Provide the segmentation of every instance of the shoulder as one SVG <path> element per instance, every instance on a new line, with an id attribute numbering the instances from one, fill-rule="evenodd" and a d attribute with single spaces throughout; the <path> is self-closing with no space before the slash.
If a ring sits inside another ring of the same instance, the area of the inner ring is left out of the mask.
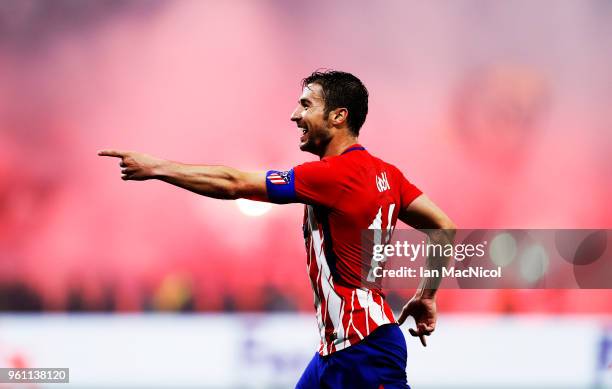
<path id="1" fill-rule="evenodd" d="M 355 164 L 349 158 L 342 158 L 346 156 L 336 156 L 332 157 L 327 157 L 321 160 L 317 161 L 306 162 L 298 165 L 294 167 L 294 170 L 303 174 L 313 173 L 322 174 L 331 174 L 341 172 L 351 168 Z"/>
<path id="2" fill-rule="evenodd" d="M 337 182 L 337 178 L 342 175 L 336 164 L 327 160 L 321 160 L 319 161 L 306 162 L 296 166 L 293 168 L 295 183 L 300 188 L 307 186 L 319 189 L 323 187 L 327 187 Z"/>
<path id="3" fill-rule="evenodd" d="M 333 168 L 333 164 L 328 160 L 324 159 L 319 161 L 312 161 L 303 163 L 296 166 L 293 169 L 296 174 L 302 174 L 317 173 L 322 174 L 329 170 Z"/>
<path id="4" fill-rule="evenodd" d="M 374 164 L 378 165 L 380 170 L 384 171 L 393 176 L 403 176 L 402 172 L 401 171 L 397 166 L 382 159 L 376 156 L 369 154 L 368 154 L 370 159 L 371 158 L 373 162 L 374 160 Z"/>

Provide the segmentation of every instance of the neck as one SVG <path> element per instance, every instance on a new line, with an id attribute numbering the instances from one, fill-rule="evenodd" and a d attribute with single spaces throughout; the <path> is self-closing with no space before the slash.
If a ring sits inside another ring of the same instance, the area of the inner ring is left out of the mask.
<path id="1" fill-rule="evenodd" d="M 335 156 L 339 155 L 352 145 L 358 143 L 358 139 L 356 136 L 348 135 L 349 136 L 335 137 L 330 141 L 325 149 L 321 155 L 319 155 L 320 159 L 327 157 Z"/>

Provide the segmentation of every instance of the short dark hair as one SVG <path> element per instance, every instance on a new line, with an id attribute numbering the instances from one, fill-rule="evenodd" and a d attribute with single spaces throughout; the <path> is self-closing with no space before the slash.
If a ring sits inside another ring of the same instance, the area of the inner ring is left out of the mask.
<path id="1" fill-rule="evenodd" d="M 368 91 L 362 82 L 354 75 L 346 72 L 331 70 L 325 70 L 321 71 L 317 70 L 307 77 L 302 80 L 302 87 L 306 87 L 310 84 L 317 84 L 321 86 L 325 103 L 325 115 L 327 116 L 333 110 L 339 108 L 346 108 L 348 111 L 347 123 L 349 128 L 355 135 L 359 135 L 360 130 L 365 121 L 368 111 Z"/>

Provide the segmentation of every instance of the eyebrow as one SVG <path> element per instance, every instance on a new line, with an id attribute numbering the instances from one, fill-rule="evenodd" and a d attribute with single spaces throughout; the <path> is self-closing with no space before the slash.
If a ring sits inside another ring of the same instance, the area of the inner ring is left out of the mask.
<path id="1" fill-rule="evenodd" d="M 305 98 L 301 98 L 299 101 L 300 104 L 304 106 L 308 105 L 312 105 L 312 102 L 309 100 Z"/>

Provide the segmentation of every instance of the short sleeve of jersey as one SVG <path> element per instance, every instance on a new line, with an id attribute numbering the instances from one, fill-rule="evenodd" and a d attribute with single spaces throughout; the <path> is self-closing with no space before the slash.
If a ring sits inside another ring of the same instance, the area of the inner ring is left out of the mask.
<path id="1" fill-rule="evenodd" d="M 401 181 L 400 190 L 401 206 L 403 210 L 410 205 L 414 200 L 422 194 L 422 191 L 406 179 L 403 174 L 400 173 L 400 179 Z"/>
<path id="2" fill-rule="evenodd" d="M 342 189 L 342 181 L 341 183 L 342 174 L 326 160 L 304 163 L 293 168 L 294 172 L 296 196 L 300 202 L 313 205 L 320 205 L 330 207 L 337 201 Z"/>
<path id="3" fill-rule="evenodd" d="M 286 172 L 271 170 L 266 173 L 266 187 L 269 201 L 275 203 L 302 203 L 314 205 L 332 206 L 337 199 L 340 192 L 339 175 L 334 173 L 333 169 L 327 161 L 323 160 L 321 161 L 309 162 L 297 166 Z"/>

